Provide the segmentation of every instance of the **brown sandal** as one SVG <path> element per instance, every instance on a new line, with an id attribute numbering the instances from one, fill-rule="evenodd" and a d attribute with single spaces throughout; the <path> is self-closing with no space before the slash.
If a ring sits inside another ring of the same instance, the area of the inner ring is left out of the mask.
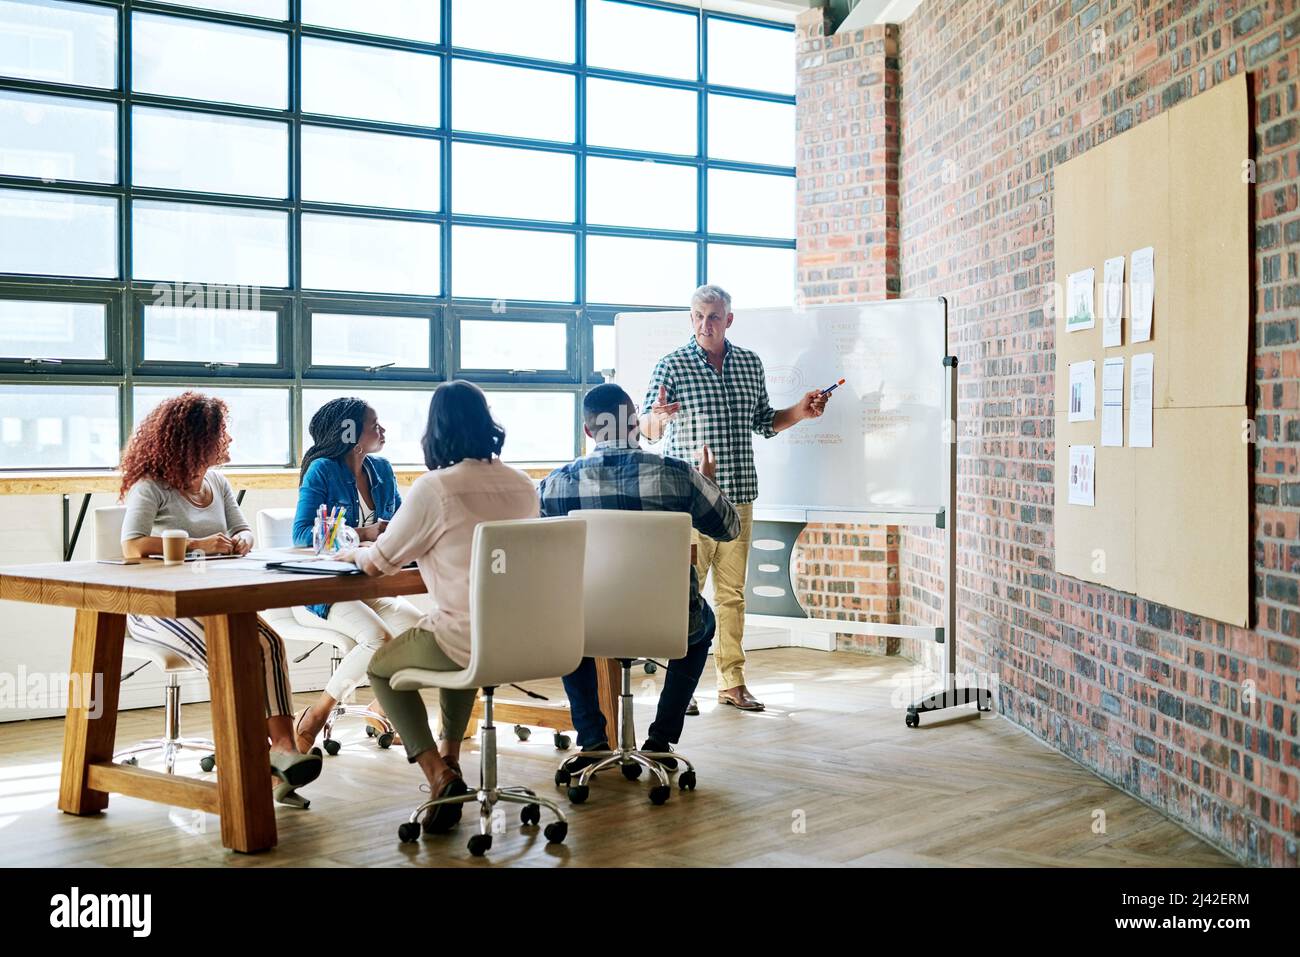
<path id="1" fill-rule="evenodd" d="M 302 719 L 310 712 L 310 707 L 304 709 L 294 716 L 293 730 L 295 739 L 295 745 L 301 753 L 310 753 L 311 749 L 315 742 L 315 735 L 310 739 L 304 734 L 300 730 Z M 305 748 L 302 743 L 305 740 L 308 741 Z"/>

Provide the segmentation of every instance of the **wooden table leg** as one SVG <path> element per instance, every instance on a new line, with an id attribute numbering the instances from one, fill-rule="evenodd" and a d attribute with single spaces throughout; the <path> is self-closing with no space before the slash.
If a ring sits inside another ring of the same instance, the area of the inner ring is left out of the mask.
<path id="1" fill-rule="evenodd" d="M 69 676 L 69 686 L 59 804 L 61 811 L 78 815 L 92 815 L 106 808 L 109 802 L 108 792 L 91 789 L 88 784 L 88 767 L 91 763 L 111 761 L 115 738 L 125 626 L 125 615 L 79 609 L 76 613 L 74 636 Z"/>
<path id="2" fill-rule="evenodd" d="M 600 708 L 605 718 L 608 743 L 616 749 L 619 745 L 619 700 L 621 693 L 621 668 L 618 659 L 596 658 L 595 663 L 597 678 L 597 688 Z"/>
<path id="3" fill-rule="evenodd" d="M 243 852 L 252 852 L 275 847 L 277 836 L 270 777 L 263 672 L 255 612 L 205 618 L 213 733 L 216 751 L 222 845 Z"/>

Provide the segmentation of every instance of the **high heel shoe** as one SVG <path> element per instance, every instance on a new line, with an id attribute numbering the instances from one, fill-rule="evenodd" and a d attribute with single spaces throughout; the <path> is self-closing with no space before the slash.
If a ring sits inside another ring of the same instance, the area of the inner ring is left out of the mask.
<path id="1" fill-rule="evenodd" d="M 273 793 L 276 803 L 305 810 L 310 807 L 310 801 L 298 794 L 295 788 L 287 782 L 281 781 L 273 788 Z"/>
<path id="2" fill-rule="evenodd" d="M 270 755 L 271 772 L 274 777 L 293 788 L 301 787 L 315 780 L 320 775 L 322 768 L 322 759 L 317 749 L 307 754 L 272 751 Z"/>

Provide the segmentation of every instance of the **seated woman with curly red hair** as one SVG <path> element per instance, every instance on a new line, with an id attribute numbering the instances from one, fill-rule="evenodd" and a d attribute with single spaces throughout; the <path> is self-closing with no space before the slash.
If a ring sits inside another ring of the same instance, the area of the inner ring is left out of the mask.
<path id="1" fill-rule="evenodd" d="M 181 528 L 188 534 L 187 551 L 200 550 L 207 554 L 246 554 L 254 544 L 251 529 L 240 510 L 229 482 L 214 468 L 230 460 L 227 452 L 231 440 L 226 428 L 227 409 L 223 401 L 191 391 L 163 401 L 140 425 L 122 457 L 122 494 L 127 503 L 122 532 L 123 555 L 134 558 L 162 553 L 162 531 Z M 282 803 L 306 809 L 309 803 L 294 790 L 318 778 L 322 764 L 318 748 L 305 755 L 298 750 L 292 728 L 293 713 L 287 655 L 282 639 L 259 618 L 258 636 L 262 654 L 272 777 L 277 778 L 276 799 Z M 207 673 L 204 623 L 196 618 L 169 619 L 130 614 L 127 627 L 134 641 L 162 647 L 186 660 L 196 669 Z"/>

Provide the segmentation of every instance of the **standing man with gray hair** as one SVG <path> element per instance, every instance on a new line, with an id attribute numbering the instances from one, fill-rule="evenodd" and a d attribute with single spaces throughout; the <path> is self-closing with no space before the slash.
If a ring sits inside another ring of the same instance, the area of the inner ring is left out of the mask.
<path id="1" fill-rule="evenodd" d="M 788 409 L 774 410 L 770 405 L 762 360 L 754 353 L 734 345 L 725 336 L 733 321 L 730 296 L 717 285 L 703 285 L 691 297 L 692 338 L 685 345 L 663 357 L 655 367 L 641 408 L 642 432 L 654 442 L 666 435 L 665 454 L 690 461 L 711 457 L 716 460 L 716 482 L 741 516 L 741 533 L 734 541 L 721 542 L 693 532 L 697 550 L 696 573 L 701 588 L 711 568 L 713 574 L 717 629 L 715 664 L 719 702 L 747 711 L 762 711 L 764 706 L 745 687 L 743 640 L 745 607 L 745 585 L 752 528 L 752 504 L 758 493 L 751 432 L 769 438 L 781 431 L 822 414 L 829 396 L 813 389 Z"/>

